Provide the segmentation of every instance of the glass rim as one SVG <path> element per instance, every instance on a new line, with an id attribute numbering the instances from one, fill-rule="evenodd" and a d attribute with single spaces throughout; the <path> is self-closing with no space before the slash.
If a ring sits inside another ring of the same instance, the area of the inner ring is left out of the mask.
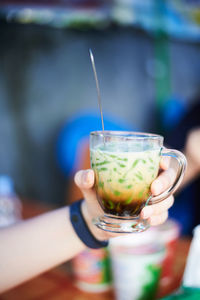
<path id="1" fill-rule="evenodd" d="M 90 136 L 96 136 L 107 137 L 111 137 L 126 138 L 140 140 L 144 139 L 148 139 L 163 140 L 164 139 L 163 136 L 162 136 L 158 134 L 144 132 L 130 131 L 122 131 L 108 130 L 102 131 L 104 130 L 100 130 L 98 131 L 94 131 L 90 132 Z"/>

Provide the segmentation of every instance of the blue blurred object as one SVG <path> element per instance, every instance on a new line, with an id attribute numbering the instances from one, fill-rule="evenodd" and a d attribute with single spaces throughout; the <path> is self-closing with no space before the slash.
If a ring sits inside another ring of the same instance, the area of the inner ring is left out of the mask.
<path id="1" fill-rule="evenodd" d="M 178 125 L 178 124 L 181 120 L 187 111 L 187 107 L 184 101 L 181 99 L 177 97 L 173 97 L 169 99 L 163 104 L 162 113 L 161 111 L 162 119 L 161 117 L 162 123 L 162 125 L 165 130 L 169 130 Z"/>
<path id="2" fill-rule="evenodd" d="M 14 188 L 14 184 L 12 178 L 10 176 L 6 175 L 0 175 L 0 193 L 1 197 L 3 195 L 8 195 L 15 194 Z"/>
<path id="3" fill-rule="evenodd" d="M 74 171 L 75 171 L 76 165 L 75 158 L 76 160 L 77 147 L 81 140 L 86 139 L 89 141 L 89 135 L 91 131 L 102 130 L 101 120 L 99 112 L 87 112 L 85 113 L 77 114 L 67 121 L 61 130 L 60 134 L 59 134 L 57 143 L 56 147 L 56 153 L 58 164 L 60 168 L 65 175 L 68 175 Z M 104 126 L 105 130 L 134 130 L 129 125 L 110 116 L 104 114 Z"/>
<path id="4" fill-rule="evenodd" d="M 190 41 L 199 41 L 200 37 L 199 23 L 200 23 L 199 19 L 200 7 L 199 1 L 195 0 L 191 1 L 187 0 L 147 0 L 143 1 L 139 0 L 118 0 L 113 8 L 112 14 L 112 18 L 115 23 L 119 24 L 136 26 L 136 27 L 141 28 L 150 33 L 161 32 L 161 31 L 167 35 L 174 37 L 178 39 Z"/>

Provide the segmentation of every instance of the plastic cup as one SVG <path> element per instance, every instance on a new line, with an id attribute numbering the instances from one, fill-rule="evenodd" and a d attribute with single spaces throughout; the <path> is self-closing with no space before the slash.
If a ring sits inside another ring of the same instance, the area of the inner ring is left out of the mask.
<path id="1" fill-rule="evenodd" d="M 165 254 L 165 249 L 157 241 L 156 235 L 154 231 L 149 230 L 142 233 L 114 238 L 110 242 L 111 263 L 112 267 L 114 289 L 117 300 L 137 300 L 142 299 L 147 300 L 151 300 L 155 298 L 160 278 L 162 262 Z"/>
<path id="2" fill-rule="evenodd" d="M 104 292 L 112 288 L 112 281 L 110 263 L 109 253 L 107 247 L 102 249 L 87 249 L 75 257 L 72 261 L 73 270 L 75 282 L 76 286 L 81 290 L 94 293 Z"/>

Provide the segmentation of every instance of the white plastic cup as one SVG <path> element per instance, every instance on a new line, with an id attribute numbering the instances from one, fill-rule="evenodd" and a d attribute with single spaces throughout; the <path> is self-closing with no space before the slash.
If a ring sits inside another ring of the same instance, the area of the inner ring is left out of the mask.
<path id="1" fill-rule="evenodd" d="M 111 255 L 112 268 L 114 289 L 117 300 L 138 300 L 140 299 L 151 300 L 155 298 L 159 282 L 162 262 L 165 254 L 165 249 L 161 245 L 157 243 L 156 232 L 149 230 L 146 232 L 119 237 L 111 239 L 109 247 Z"/>

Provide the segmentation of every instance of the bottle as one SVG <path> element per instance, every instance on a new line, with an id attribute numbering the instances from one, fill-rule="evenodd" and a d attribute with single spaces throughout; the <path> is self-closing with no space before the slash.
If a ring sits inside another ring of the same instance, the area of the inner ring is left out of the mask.
<path id="1" fill-rule="evenodd" d="M 21 220 L 22 218 L 21 214 L 22 208 L 21 202 L 19 198 L 16 194 L 14 187 L 14 184 L 12 178 L 6 175 L 0 175 L 0 227 L 5 227 L 13 224 Z"/>

